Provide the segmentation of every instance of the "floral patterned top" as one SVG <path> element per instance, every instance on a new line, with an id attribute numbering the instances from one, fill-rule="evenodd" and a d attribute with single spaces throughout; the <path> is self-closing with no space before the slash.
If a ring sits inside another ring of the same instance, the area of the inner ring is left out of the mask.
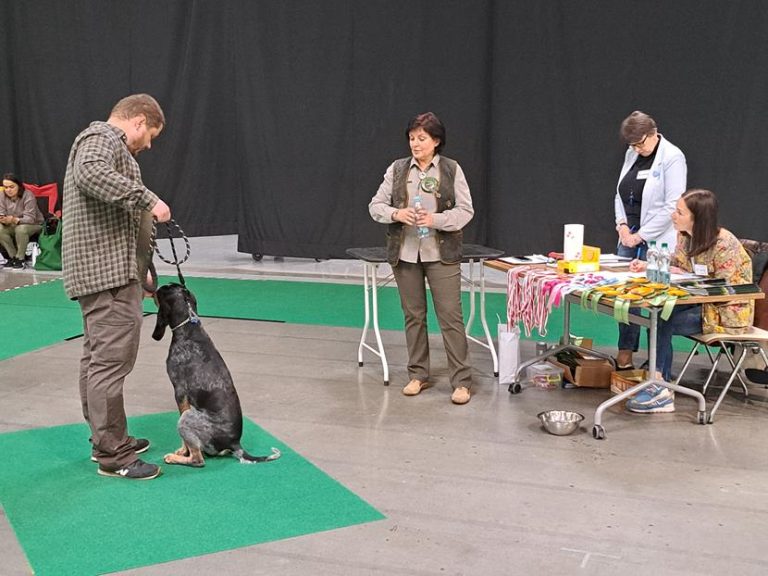
<path id="1" fill-rule="evenodd" d="M 676 250 L 670 264 L 692 273 L 694 264 L 706 264 L 710 277 L 725 279 L 728 284 L 748 284 L 753 282 L 751 259 L 739 240 L 728 230 L 721 228 L 715 246 L 691 259 L 686 251 L 690 242 L 689 236 L 678 233 Z M 750 331 L 754 316 L 754 300 L 748 301 L 735 301 L 720 303 L 706 303 L 702 305 L 702 333 L 721 333 L 742 334 Z"/>

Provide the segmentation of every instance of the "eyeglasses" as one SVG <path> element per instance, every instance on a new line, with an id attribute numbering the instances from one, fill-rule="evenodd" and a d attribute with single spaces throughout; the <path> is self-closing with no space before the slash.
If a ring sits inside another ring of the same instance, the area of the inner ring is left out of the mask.
<path id="1" fill-rule="evenodd" d="M 643 138 L 643 139 L 635 143 L 630 143 L 629 146 L 633 148 L 639 148 L 643 146 L 648 137 L 647 133 Z"/>

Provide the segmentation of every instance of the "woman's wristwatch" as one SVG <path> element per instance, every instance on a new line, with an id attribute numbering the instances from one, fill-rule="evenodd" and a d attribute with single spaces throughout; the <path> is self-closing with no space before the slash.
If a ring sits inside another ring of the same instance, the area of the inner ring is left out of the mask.
<path id="1" fill-rule="evenodd" d="M 622 226 L 624 226 L 628 227 L 628 225 L 624 222 L 620 222 L 616 227 L 616 231 L 619 232 Z"/>

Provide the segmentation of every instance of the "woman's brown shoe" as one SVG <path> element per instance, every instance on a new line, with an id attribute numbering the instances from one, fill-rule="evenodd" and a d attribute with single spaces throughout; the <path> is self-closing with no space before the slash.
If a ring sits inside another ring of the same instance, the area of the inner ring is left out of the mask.
<path id="1" fill-rule="evenodd" d="M 428 387 L 427 383 L 421 381 L 417 379 L 413 379 L 402 389 L 402 393 L 407 396 L 413 396 L 417 395 L 424 389 Z"/>
<path id="2" fill-rule="evenodd" d="M 466 387 L 459 387 L 454 390 L 452 394 L 451 399 L 454 404 L 462 405 L 468 403 L 471 397 L 469 389 Z"/>

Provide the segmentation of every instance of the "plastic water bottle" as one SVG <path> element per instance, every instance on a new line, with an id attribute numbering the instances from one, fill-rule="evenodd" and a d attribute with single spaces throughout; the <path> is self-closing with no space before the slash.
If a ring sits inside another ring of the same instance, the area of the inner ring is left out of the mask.
<path id="1" fill-rule="evenodd" d="M 429 234 L 429 228 L 421 226 L 417 228 L 417 234 L 418 238 L 426 238 Z M 418 211 L 422 209 L 421 197 L 418 194 L 414 199 L 414 208 Z"/>
<path id="2" fill-rule="evenodd" d="M 658 262 L 659 252 L 657 248 L 655 240 L 650 240 L 646 256 L 647 260 L 646 277 L 650 283 L 654 283 L 658 282 L 659 263 Z"/>
<path id="3" fill-rule="evenodd" d="M 668 287 L 670 284 L 670 262 L 671 256 L 667 243 L 662 243 L 658 258 L 658 275 L 656 281 Z"/>

